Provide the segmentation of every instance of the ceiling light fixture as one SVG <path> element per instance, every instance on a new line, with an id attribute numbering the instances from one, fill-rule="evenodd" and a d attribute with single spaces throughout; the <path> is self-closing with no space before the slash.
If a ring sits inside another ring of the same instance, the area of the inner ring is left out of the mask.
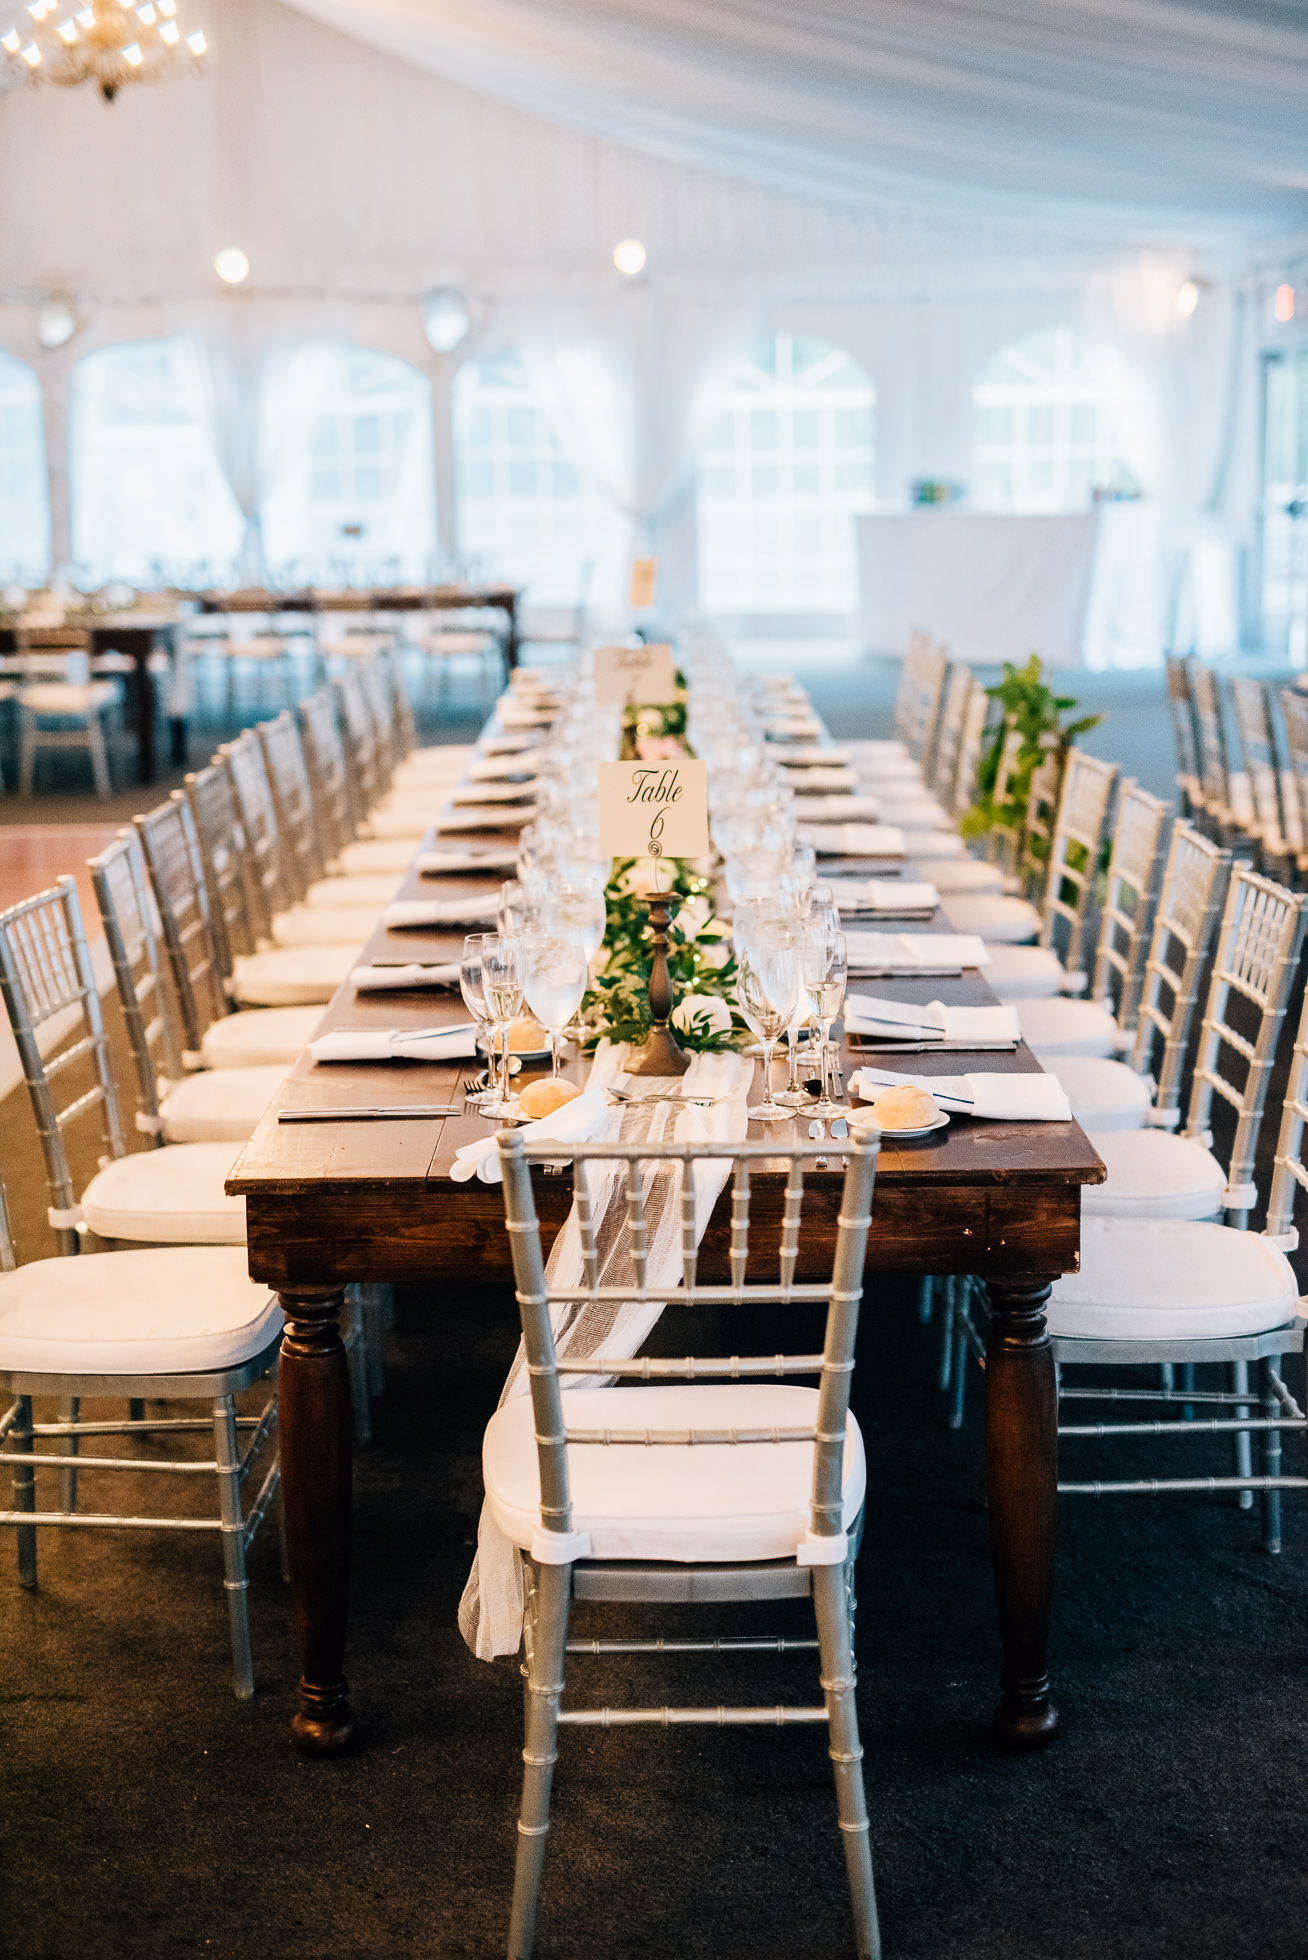
<path id="1" fill-rule="evenodd" d="M 433 350 L 442 353 L 450 353 L 463 341 L 472 323 L 469 308 L 462 291 L 450 286 L 432 288 L 422 299 L 422 319 L 425 336 Z"/>
<path id="2" fill-rule="evenodd" d="M 221 280 L 230 285 L 239 285 L 245 281 L 250 271 L 250 264 L 247 255 L 239 247 L 228 247 L 219 251 L 214 260 L 214 268 Z"/>
<path id="3" fill-rule="evenodd" d="M 625 239 L 614 248 L 613 261 L 618 270 L 627 277 L 634 278 L 645 268 L 647 260 L 646 248 L 638 239 Z"/>
<path id="4" fill-rule="evenodd" d="M 26 9 L 32 23 L 29 39 L 12 29 L 0 36 L 0 75 L 67 86 L 91 81 L 110 102 L 125 82 L 163 79 L 182 70 L 198 71 L 207 46 L 202 30 L 187 35 L 184 52 L 179 28 L 163 31 L 177 13 L 176 0 L 85 0 L 31 0 Z M 67 7 L 63 20 L 56 18 Z"/>

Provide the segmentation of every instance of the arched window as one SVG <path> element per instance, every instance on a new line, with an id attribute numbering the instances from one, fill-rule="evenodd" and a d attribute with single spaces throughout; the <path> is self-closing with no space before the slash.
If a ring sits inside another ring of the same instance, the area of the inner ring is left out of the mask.
<path id="1" fill-rule="evenodd" d="M 700 596 L 704 610 L 719 612 L 852 612 L 858 603 L 854 516 L 874 505 L 874 387 L 870 378 L 845 351 L 826 342 L 782 333 L 761 341 L 724 400 L 720 420 L 700 455 L 697 487 Z"/>
<path id="2" fill-rule="evenodd" d="M 265 376 L 265 437 L 278 423 L 288 448 L 284 470 L 274 471 L 262 517 L 264 551 L 270 568 L 285 578 L 345 580 L 360 585 L 429 577 L 436 544 L 431 387 L 425 375 L 404 361 L 369 349 L 326 344 L 300 348 Z"/>
<path id="3" fill-rule="evenodd" d="M 50 562 L 50 526 L 44 438 L 39 384 L 33 369 L 0 349 L 0 577 L 32 584 L 44 578 Z"/>
<path id="4" fill-rule="evenodd" d="M 606 605 L 618 596 L 630 546 L 630 525 L 620 511 L 584 473 L 566 447 L 551 412 L 537 394 L 523 358 L 511 349 L 458 371 L 453 396 L 454 434 L 460 554 L 467 564 L 487 574 L 508 576 L 526 586 L 531 603 L 540 606 L 574 606 L 583 594 Z"/>
<path id="5" fill-rule="evenodd" d="M 74 368 L 70 405 L 70 484 L 73 557 L 80 572 L 97 579 L 120 578 L 136 584 L 203 583 L 226 575 L 241 546 L 243 521 L 212 449 L 198 401 L 192 348 L 183 337 L 119 344 L 88 356 Z"/>
<path id="6" fill-rule="evenodd" d="M 1114 451 L 1111 406 L 1080 333 L 1062 326 L 1034 333 L 998 352 L 986 366 L 974 389 L 975 430 L 973 503 L 993 510 L 1034 513 L 1073 511 L 1087 507 L 1095 488 L 1106 486 L 1118 472 Z"/>

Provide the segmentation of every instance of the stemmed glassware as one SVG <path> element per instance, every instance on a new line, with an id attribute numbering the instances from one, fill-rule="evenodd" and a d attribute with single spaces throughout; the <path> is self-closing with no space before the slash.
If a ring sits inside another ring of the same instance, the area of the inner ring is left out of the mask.
<path id="1" fill-rule="evenodd" d="M 485 933 L 480 936 L 481 985 L 491 1034 L 491 1065 L 494 1070 L 499 1041 L 502 1036 L 502 1054 L 499 1058 L 499 1080 L 482 1103 L 482 1113 L 486 1115 L 509 1115 L 516 1112 L 517 1102 L 509 1093 L 509 1032 L 522 1004 L 522 986 L 518 957 L 518 941 L 508 935 Z"/>
<path id="2" fill-rule="evenodd" d="M 498 923 L 501 934 L 514 935 L 542 929 L 544 923 L 537 897 L 522 883 L 516 879 L 502 883 L 498 905 Z"/>
<path id="3" fill-rule="evenodd" d="M 491 1029 L 492 1019 L 485 995 L 482 972 L 482 932 L 465 936 L 460 963 L 460 989 L 464 1003 L 476 1023 L 486 1051 L 488 1065 L 486 1089 L 468 1092 L 466 1098 L 484 1111 L 486 1103 L 497 1093 L 492 1079 L 494 1060 Z"/>
<path id="4" fill-rule="evenodd" d="M 529 932 L 519 940 L 519 961 L 526 1004 L 534 1016 L 550 1033 L 552 1079 L 558 1079 L 560 1038 L 581 1005 L 588 984 L 589 963 L 582 937 L 574 932 Z"/>
<path id="5" fill-rule="evenodd" d="M 771 1089 L 772 1059 L 776 1041 L 795 1011 L 799 988 L 798 967 L 791 935 L 761 929 L 740 952 L 736 989 L 738 1008 L 763 1048 L 764 1098 L 761 1104 L 749 1108 L 747 1114 L 753 1120 L 768 1122 L 787 1119 L 792 1112 L 773 1098 Z"/>
<path id="6" fill-rule="evenodd" d="M 816 925 L 799 935 L 799 966 L 802 986 L 813 1003 L 820 1030 L 821 1096 L 813 1111 L 814 1116 L 826 1117 L 844 1114 L 844 1107 L 834 1099 L 831 1067 L 832 1057 L 831 1029 L 843 1003 L 847 977 L 847 948 L 844 934 Z"/>

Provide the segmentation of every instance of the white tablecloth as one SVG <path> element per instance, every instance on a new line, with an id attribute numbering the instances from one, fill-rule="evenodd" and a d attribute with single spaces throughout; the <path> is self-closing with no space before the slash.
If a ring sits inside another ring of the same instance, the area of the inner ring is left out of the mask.
<path id="1" fill-rule="evenodd" d="M 1146 504 L 1106 504 L 1084 513 L 1022 516 L 933 507 L 858 517 L 862 644 L 873 652 L 902 654 L 911 628 L 921 628 L 948 647 L 955 658 L 981 663 L 1023 659 L 1033 650 L 1054 667 L 1127 668 L 1162 663 L 1172 578 L 1165 522 L 1158 507 Z"/>

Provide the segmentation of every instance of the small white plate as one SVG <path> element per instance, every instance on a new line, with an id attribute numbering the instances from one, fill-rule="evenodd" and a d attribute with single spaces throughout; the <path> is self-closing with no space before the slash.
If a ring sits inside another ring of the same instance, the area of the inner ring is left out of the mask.
<path id="1" fill-rule="evenodd" d="M 894 1128 L 883 1124 L 879 1125 L 883 1137 L 904 1140 L 916 1138 L 930 1134 L 947 1125 L 950 1120 L 949 1112 L 939 1111 L 934 1120 L 924 1125 L 901 1128 Z M 871 1106 L 863 1105 L 855 1113 L 855 1117 L 865 1117 L 872 1121 L 876 1120 Z"/>

